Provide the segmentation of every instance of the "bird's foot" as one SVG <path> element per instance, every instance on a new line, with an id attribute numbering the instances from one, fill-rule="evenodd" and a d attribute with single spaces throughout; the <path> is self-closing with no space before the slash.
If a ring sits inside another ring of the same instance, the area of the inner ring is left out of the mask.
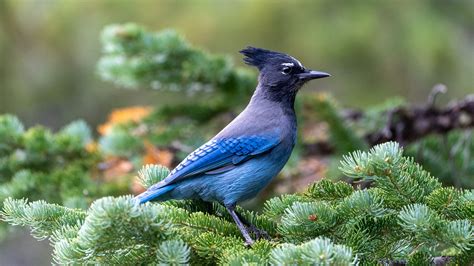
<path id="1" fill-rule="evenodd" d="M 253 233 L 257 241 L 259 239 L 271 240 L 271 238 L 269 234 L 264 230 L 259 228 L 252 224 L 251 224 L 247 226 L 249 230 Z"/>
<path id="2" fill-rule="evenodd" d="M 237 214 L 239 218 L 248 230 L 250 232 L 254 235 L 256 240 L 262 239 L 271 240 L 271 238 L 269 234 L 264 230 L 263 229 L 259 229 L 258 227 L 251 223 L 241 215 L 239 213 L 235 213 Z"/>
<path id="3" fill-rule="evenodd" d="M 246 247 L 251 247 L 255 242 L 251 239 L 246 239 L 245 244 Z"/>

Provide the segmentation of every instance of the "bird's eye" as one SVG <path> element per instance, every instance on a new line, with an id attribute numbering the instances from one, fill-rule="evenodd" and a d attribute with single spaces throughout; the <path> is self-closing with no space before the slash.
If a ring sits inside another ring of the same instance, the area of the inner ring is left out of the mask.
<path id="1" fill-rule="evenodd" d="M 288 66 L 284 66 L 286 67 L 283 67 L 282 72 L 282 74 L 287 75 L 291 73 L 292 72 L 292 68 Z"/>

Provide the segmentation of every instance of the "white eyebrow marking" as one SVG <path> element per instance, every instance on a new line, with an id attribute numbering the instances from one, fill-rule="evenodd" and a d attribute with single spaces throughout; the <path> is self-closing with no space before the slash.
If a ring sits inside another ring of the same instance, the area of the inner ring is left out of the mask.
<path id="1" fill-rule="evenodd" d="M 294 63 L 283 63 L 280 65 L 287 66 L 293 67 L 294 65 Z"/>
<path id="2" fill-rule="evenodd" d="M 296 61 L 301 68 L 303 68 L 303 66 L 301 62 L 293 57 L 290 56 L 292 59 Z"/>

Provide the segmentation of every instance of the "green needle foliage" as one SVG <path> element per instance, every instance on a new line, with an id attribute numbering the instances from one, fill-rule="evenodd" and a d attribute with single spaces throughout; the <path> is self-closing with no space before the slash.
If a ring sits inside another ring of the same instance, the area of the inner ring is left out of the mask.
<path id="1" fill-rule="evenodd" d="M 0 176 L 0 201 L 8 197 L 19 198 L 27 197 L 32 200 L 43 199 L 53 203 L 60 203 L 70 207 L 77 207 L 86 208 L 91 201 L 104 193 L 98 187 L 99 181 L 95 181 L 91 173 L 101 158 L 97 152 L 89 151 L 86 146 L 92 142 L 91 131 L 84 121 L 75 121 L 66 126 L 57 133 L 53 133 L 44 127 L 38 126 L 25 130 L 21 122 L 14 116 L 6 114 L 0 116 Z"/>
<path id="2" fill-rule="evenodd" d="M 474 244 L 474 191 L 441 186 L 439 182 L 409 157 L 404 157 L 402 149 L 394 142 L 379 145 L 367 152 L 357 151 L 345 156 L 340 168 L 343 173 L 358 179 L 371 180 L 374 186 L 367 189 L 356 189 L 345 183 L 323 180 L 310 186 L 305 193 L 285 195 L 268 200 L 261 214 L 240 210 L 244 216 L 270 235 L 271 240 L 260 239 L 251 247 L 246 247 L 240 233 L 223 207 L 217 204 L 210 206 L 201 202 L 183 201 L 137 204 L 131 196 L 109 197 L 96 200 L 86 212 L 40 201 L 29 203 L 25 200 L 6 199 L 2 213 L 3 220 L 11 224 L 28 226 L 37 238 L 49 238 L 54 248 L 53 256 L 56 263 L 63 264 L 171 264 L 266 265 L 369 265 L 402 261 L 416 265 L 432 263 L 438 256 L 450 256 L 452 262 L 461 265 L 468 265 L 474 262 L 473 252 Z M 166 177 L 168 170 L 158 165 L 147 165 L 138 173 L 145 187 Z"/>
<path id="3" fill-rule="evenodd" d="M 121 189 L 112 184 L 108 185 L 93 178 L 91 174 L 100 157 L 97 153 L 88 151 L 86 147 L 92 140 L 90 128 L 82 121 L 73 122 L 54 134 L 44 127 L 38 126 L 26 130 L 21 122 L 14 115 L 0 115 L 0 203 L 9 197 L 18 198 L 26 197 L 33 201 L 42 199 L 52 203 L 59 203 L 69 207 L 80 208 L 86 208 L 94 199 L 107 194 L 116 192 Z M 0 238 L 5 236 L 6 224 L 0 222 Z"/>
<path id="4" fill-rule="evenodd" d="M 443 136 L 429 136 L 409 146 L 407 149 L 408 154 L 415 157 L 417 161 L 432 172 L 437 173 L 437 177 L 445 184 L 459 187 L 474 188 L 474 144 L 473 129 L 461 131 L 453 131 Z"/>
<path id="5" fill-rule="evenodd" d="M 141 88 L 179 90 L 189 93 L 210 90 L 218 90 L 223 93 L 239 92 L 249 90 L 247 86 L 253 76 L 241 69 L 234 68 L 229 58 L 219 55 L 212 55 L 193 47 L 181 36 L 173 30 L 166 30 L 156 33 L 150 32 L 137 24 L 129 23 L 121 25 L 111 25 L 105 28 L 102 34 L 103 50 L 104 54 L 98 64 L 98 71 L 102 78 L 113 82 L 126 88 Z"/>

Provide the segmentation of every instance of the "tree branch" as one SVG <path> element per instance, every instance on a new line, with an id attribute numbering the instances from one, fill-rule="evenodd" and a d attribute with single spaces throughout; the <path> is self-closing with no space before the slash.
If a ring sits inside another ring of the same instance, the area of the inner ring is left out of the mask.
<path id="1" fill-rule="evenodd" d="M 443 108 L 437 108 L 431 104 L 421 107 L 416 107 L 412 108 L 406 107 L 397 108 L 388 113 L 389 117 L 388 124 L 382 130 L 370 133 L 364 137 L 369 142 L 371 146 L 393 140 L 399 142 L 402 146 L 421 138 L 429 134 L 445 134 L 450 131 L 455 129 L 470 128 L 474 126 L 474 95 L 470 95 L 459 101 L 454 102 Z"/>
<path id="2" fill-rule="evenodd" d="M 364 138 L 370 146 L 374 146 L 378 144 L 390 141 L 396 141 L 403 146 L 422 138 L 427 135 L 432 134 L 439 134 L 443 135 L 453 130 L 470 128 L 474 128 L 474 95 L 469 95 L 459 101 L 455 101 L 442 108 L 436 107 L 434 104 L 436 95 L 444 91 L 440 85 L 436 85 L 429 97 L 427 104 L 423 106 L 404 106 L 390 110 L 385 114 L 388 116 L 387 123 L 382 129 L 366 134 Z M 305 155 L 326 155 L 335 152 L 330 142 L 317 142 L 319 143 L 304 145 Z M 346 110 L 344 114 L 345 119 L 349 121 L 355 121 L 360 119 L 364 116 L 364 112 L 360 110 Z"/>

